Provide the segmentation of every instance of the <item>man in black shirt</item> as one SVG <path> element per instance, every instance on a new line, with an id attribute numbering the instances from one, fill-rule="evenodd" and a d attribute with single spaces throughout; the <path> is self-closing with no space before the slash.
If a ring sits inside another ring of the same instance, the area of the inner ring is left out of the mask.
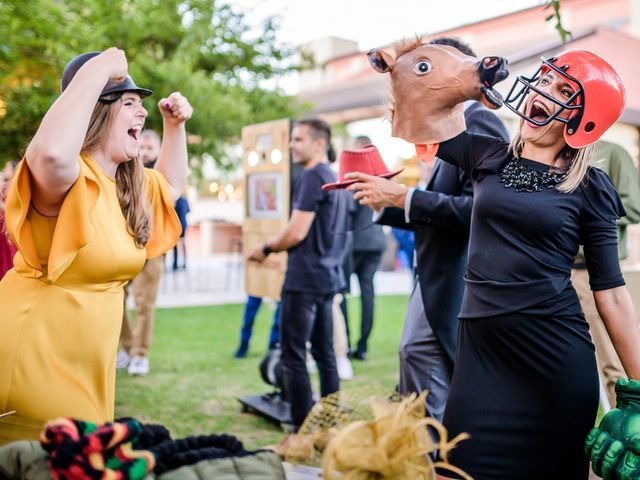
<path id="1" fill-rule="evenodd" d="M 341 190 L 321 191 L 322 184 L 336 182 L 336 174 L 327 166 L 337 158 L 330 142 L 330 126 L 320 119 L 310 119 L 297 122 L 292 129 L 290 146 L 293 162 L 302 165 L 304 169 L 294 183 L 293 192 L 293 207 L 289 223 L 275 238 L 256 248 L 248 258 L 252 261 L 262 262 L 270 253 L 286 250 L 288 254 L 288 263 L 281 299 L 281 360 L 290 403 L 293 427 L 298 430 L 313 405 L 311 385 L 306 366 L 306 342 L 311 341 L 311 352 L 317 364 L 320 378 L 321 397 L 339 390 L 339 382 L 333 345 L 332 300 L 334 295 L 342 286 L 342 260 L 344 255 L 348 209 L 348 194 Z"/>

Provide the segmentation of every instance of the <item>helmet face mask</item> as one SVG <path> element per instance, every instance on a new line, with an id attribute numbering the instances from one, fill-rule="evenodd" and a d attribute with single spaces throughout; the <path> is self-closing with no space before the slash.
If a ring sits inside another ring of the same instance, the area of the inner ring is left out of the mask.
<path id="1" fill-rule="evenodd" d="M 530 78 L 523 75 L 518 75 L 505 101 L 505 106 L 525 120 L 536 126 L 546 126 L 554 120 L 567 124 L 567 133 L 571 134 L 576 131 L 582 117 L 584 97 L 584 88 L 579 80 L 566 73 L 566 68 L 556 66 L 553 62 L 558 61 L 556 56 L 549 59 L 543 58 L 540 66 Z M 560 100 L 538 88 L 537 83 L 549 70 L 553 70 L 561 77 L 577 88 L 571 96 L 565 100 Z M 527 115 L 526 111 L 521 111 L 522 106 L 528 96 L 531 91 L 535 92 L 560 107 L 543 121 L 535 120 Z M 560 116 L 566 111 L 573 112 L 568 118 Z M 514 93 L 519 84 L 523 85 L 518 91 Z"/>
<path id="2" fill-rule="evenodd" d="M 581 148 L 595 143 L 607 129 L 615 123 L 624 109 L 625 97 L 624 87 L 620 78 L 612 67 L 598 55 L 585 50 L 569 50 L 549 59 L 543 59 L 540 66 L 531 77 L 518 75 L 504 103 L 508 108 L 526 121 L 537 126 L 544 126 L 555 120 L 565 124 L 564 137 L 567 144 L 573 148 Z M 557 99 L 537 86 L 542 77 L 551 71 L 568 83 L 576 91 L 565 99 Z M 558 109 L 542 121 L 531 118 L 526 111 L 526 98 L 533 91 L 559 107 Z"/>

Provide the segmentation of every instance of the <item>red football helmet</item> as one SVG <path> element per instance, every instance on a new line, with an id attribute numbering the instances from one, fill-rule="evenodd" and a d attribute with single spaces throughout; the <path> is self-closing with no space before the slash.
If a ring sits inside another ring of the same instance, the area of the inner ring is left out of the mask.
<path id="1" fill-rule="evenodd" d="M 623 111 L 625 100 L 625 91 L 621 80 L 615 71 L 604 59 L 589 51 L 576 49 L 563 52 L 549 59 L 542 58 L 542 64 L 532 77 L 518 76 L 504 103 L 511 110 L 524 119 L 538 126 L 546 125 L 555 120 L 565 123 L 564 138 L 568 145 L 574 148 L 581 148 L 595 143 L 607 129 L 615 123 Z M 561 107 L 543 121 L 536 121 L 519 111 L 531 89 Z M 538 79 L 551 69 L 562 77 L 575 89 L 575 93 L 565 100 L 558 100 L 536 87 Z M 565 110 L 572 112 L 567 119 L 558 116 Z M 523 84 L 522 88 L 514 93 L 519 83 Z"/>

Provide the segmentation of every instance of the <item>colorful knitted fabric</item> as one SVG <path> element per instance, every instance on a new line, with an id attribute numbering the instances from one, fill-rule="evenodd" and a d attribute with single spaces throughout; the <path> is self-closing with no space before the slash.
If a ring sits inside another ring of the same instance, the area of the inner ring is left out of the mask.
<path id="1" fill-rule="evenodd" d="M 133 418 L 122 418 L 110 423 L 99 425 L 68 418 L 63 418 L 47 423 L 41 435 L 41 445 L 50 454 L 49 465 L 55 480 L 134 480 L 143 479 L 147 473 L 153 472 L 158 475 L 180 467 L 197 463 L 203 460 L 212 460 L 233 457 L 242 457 L 258 453 L 244 450 L 243 444 L 236 437 L 228 435 L 202 435 L 173 440 L 168 430 L 161 425 L 141 424 Z"/>
<path id="2" fill-rule="evenodd" d="M 146 450 L 132 450 L 132 443 L 142 431 L 140 423 L 132 419 L 100 425 L 67 418 L 60 418 L 46 424 L 40 439 L 42 446 L 50 455 L 49 464 L 54 480 L 135 480 L 142 479 L 155 467 L 155 459 L 152 453 Z"/>

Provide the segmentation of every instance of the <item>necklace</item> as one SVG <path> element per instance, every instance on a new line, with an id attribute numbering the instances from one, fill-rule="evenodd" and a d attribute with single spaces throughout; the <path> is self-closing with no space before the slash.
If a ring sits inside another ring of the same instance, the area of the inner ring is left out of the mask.
<path id="1" fill-rule="evenodd" d="M 546 188 L 550 189 L 555 187 L 564 180 L 566 174 L 557 172 L 543 171 L 532 169 L 527 166 L 517 158 L 513 158 L 498 171 L 499 181 L 507 188 L 513 188 L 518 192 L 526 191 L 527 192 L 539 192 Z"/>

